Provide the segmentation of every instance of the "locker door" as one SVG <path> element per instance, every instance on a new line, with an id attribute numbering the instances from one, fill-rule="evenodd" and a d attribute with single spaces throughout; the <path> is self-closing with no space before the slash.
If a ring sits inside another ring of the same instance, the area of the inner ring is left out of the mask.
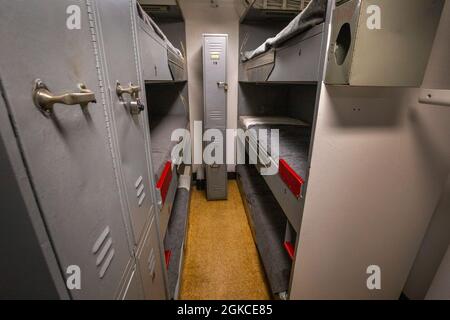
<path id="1" fill-rule="evenodd" d="M 146 154 L 145 130 L 144 121 L 145 110 L 139 109 L 144 106 L 139 104 L 138 97 L 145 100 L 145 88 L 139 86 L 139 79 L 137 70 L 135 50 L 136 46 L 133 35 L 133 28 L 131 11 L 136 9 L 129 7 L 135 2 L 128 0 L 116 0 L 114 1 L 96 1 L 102 32 L 102 36 L 107 68 L 107 76 L 109 84 L 109 91 L 120 154 L 121 168 L 129 207 L 135 242 L 138 243 L 142 235 L 144 227 L 149 217 L 153 203 L 150 185 L 149 163 Z M 117 84 L 121 84 L 119 89 L 124 91 L 119 95 L 117 91 Z"/>
<path id="2" fill-rule="evenodd" d="M 204 114 L 205 128 L 209 128 L 226 129 L 227 88 L 226 70 L 227 66 L 227 36 L 223 35 L 220 36 L 204 35 L 203 56 L 204 80 Z"/>
<path id="3" fill-rule="evenodd" d="M 81 273 L 81 290 L 70 290 L 72 298 L 93 299 L 111 299 L 116 297 L 121 278 L 131 255 L 128 244 L 114 168 L 103 96 L 103 84 L 97 72 L 96 63 L 95 45 L 85 2 L 56 0 L 20 1 L 0 0 L 0 23 L 0 74 L 7 104 L 37 200 L 63 273 L 67 276 L 66 271 L 69 266 L 79 266 Z M 43 80 L 39 87 L 34 88 L 36 78 Z M 52 107 L 51 101 L 46 101 L 52 95 L 56 102 Z M 49 110 L 45 111 L 38 109 L 38 104 Z M 97 103 L 87 102 L 93 99 L 94 94 Z M 85 102 L 83 108 L 78 102 Z M 77 87 L 81 82 L 85 86 Z"/>
<path id="4" fill-rule="evenodd" d="M 226 130 L 220 130 L 223 138 L 221 139 L 214 140 L 210 142 L 206 142 L 205 146 L 212 144 L 217 144 L 217 148 L 223 146 L 223 157 L 222 164 L 206 164 L 206 171 L 207 189 L 206 191 L 208 200 L 223 200 L 227 199 L 228 193 L 227 183 L 228 181 L 227 169 L 226 160 Z"/>
<path id="5" fill-rule="evenodd" d="M 157 226 L 154 218 L 152 218 L 146 232 L 145 239 L 137 250 L 137 260 L 141 277 L 142 277 L 143 286 L 145 298 L 148 300 L 166 300 L 166 295 L 164 277 L 164 273 L 162 257 L 159 253 L 160 251 L 160 245 Z"/>

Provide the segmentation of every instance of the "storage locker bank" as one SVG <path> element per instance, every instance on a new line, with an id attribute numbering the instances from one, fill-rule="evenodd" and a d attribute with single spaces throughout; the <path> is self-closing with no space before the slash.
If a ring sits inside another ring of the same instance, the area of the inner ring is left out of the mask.
<path id="1" fill-rule="evenodd" d="M 450 108 L 450 0 L 113 0 L 74 0 L 0 1 L 0 237 L 0 299 L 149 300 L 182 300 L 415 299 L 450 299 L 450 273 L 448 267 L 450 238 Z"/>

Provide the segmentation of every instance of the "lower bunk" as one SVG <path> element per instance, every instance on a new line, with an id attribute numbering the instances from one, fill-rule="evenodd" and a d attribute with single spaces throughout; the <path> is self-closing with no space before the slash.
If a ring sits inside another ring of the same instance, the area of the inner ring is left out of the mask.
<path id="1" fill-rule="evenodd" d="M 286 299 L 288 291 L 291 272 L 294 245 L 292 239 L 296 239 L 295 238 L 285 214 L 262 177 L 253 165 L 238 165 L 236 168 L 238 185 L 240 190 L 249 223 L 252 230 L 253 237 L 262 261 L 271 290 L 274 296 L 281 299 Z"/>
<path id="2" fill-rule="evenodd" d="M 178 299 L 180 287 L 184 254 L 185 238 L 187 234 L 187 225 L 191 191 L 190 193 L 191 180 L 190 167 L 185 167 L 184 173 L 180 175 L 178 185 L 172 207 L 170 217 L 164 239 L 165 262 L 166 262 L 169 297 L 171 299 Z"/>
<path id="3" fill-rule="evenodd" d="M 172 132 L 178 129 L 187 129 L 189 121 L 185 115 L 170 115 L 160 116 L 152 115 L 150 119 L 151 152 L 153 171 L 157 182 L 156 187 L 156 193 L 158 204 L 160 211 L 160 228 L 161 234 L 165 234 L 168 225 L 178 183 L 178 174 L 179 164 L 182 163 L 182 155 L 175 157 L 172 153 L 173 147 L 179 143 L 171 140 Z M 183 143 L 187 140 L 183 138 Z"/>
<path id="4" fill-rule="evenodd" d="M 266 183 L 295 231 L 298 232 L 300 228 L 303 208 L 303 188 L 306 182 L 309 165 L 309 152 L 311 136 L 311 126 L 303 121 L 297 119 L 285 117 L 262 117 L 240 116 L 240 127 L 244 130 L 248 130 L 247 135 L 237 140 L 241 148 L 259 155 L 259 159 L 257 167 L 259 172 L 264 167 L 274 167 L 273 174 L 268 174 L 261 177 Z M 270 130 L 277 129 L 279 133 L 279 149 L 277 154 L 272 149 L 275 144 L 272 144 L 272 135 Z M 261 144 L 259 142 L 260 129 L 269 130 L 267 134 L 267 145 Z"/>

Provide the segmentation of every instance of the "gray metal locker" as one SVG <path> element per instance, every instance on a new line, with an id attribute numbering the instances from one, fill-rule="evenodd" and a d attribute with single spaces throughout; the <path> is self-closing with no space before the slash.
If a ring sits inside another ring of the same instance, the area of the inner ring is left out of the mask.
<path id="1" fill-rule="evenodd" d="M 123 177 L 123 184 L 129 209 L 135 244 L 137 245 L 143 237 L 144 228 L 153 210 L 153 198 L 151 186 L 150 161 L 147 156 L 145 133 L 146 128 L 145 123 L 145 89 L 140 82 L 138 71 L 138 65 L 136 39 L 132 32 L 134 27 L 132 17 L 133 12 L 129 7 L 135 2 L 131 0 L 117 0 L 115 1 L 95 1 L 101 27 L 101 35 L 107 73 L 106 78 L 109 84 L 109 98 L 111 102 L 112 113 L 118 148 L 118 156 L 120 160 L 120 170 Z"/>
<path id="2" fill-rule="evenodd" d="M 158 233 L 158 229 L 156 225 L 156 218 L 153 217 L 150 221 L 145 234 L 144 240 L 138 248 L 137 251 L 137 261 L 142 279 L 143 283 L 145 298 L 151 300 L 161 300 L 166 299 L 165 278 L 162 257 L 160 254 L 160 242 Z"/>
<path id="3" fill-rule="evenodd" d="M 129 246 L 111 149 L 111 135 L 109 118 L 105 116 L 106 105 L 103 94 L 106 89 L 98 70 L 99 57 L 95 29 L 90 27 L 93 23 L 92 10 L 86 2 L 58 1 L 47 0 L 35 1 L 2 1 L 0 15 L 0 41 L 4 44 L 0 53 L 0 72 L 5 101 L 34 193 L 47 229 L 63 275 L 67 276 L 66 271 L 69 266 L 79 266 L 81 271 L 81 289 L 68 292 L 72 298 L 93 299 L 112 299 L 117 297 L 120 283 L 126 267 L 133 258 Z M 70 24 L 72 14 L 81 23 Z"/>
<path id="4" fill-rule="evenodd" d="M 125 274 L 123 283 L 119 294 L 118 299 L 123 300 L 145 300 L 143 285 L 139 270 L 135 260 L 133 260 L 133 263 L 129 266 L 129 270 Z"/>
<path id="5" fill-rule="evenodd" d="M 227 125 L 227 93 L 228 89 L 227 78 L 227 53 L 228 35 L 224 34 L 203 34 L 203 59 L 204 115 L 204 130 L 215 129 L 223 130 L 224 134 L 224 142 L 225 142 L 225 132 Z M 206 164 L 207 196 L 208 200 L 219 200 L 227 198 L 227 167 L 225 163 L 226 157 L 226 145 L 223 144 L 224 152 L 223 151 L 224 158 L 222 164 Z"/>

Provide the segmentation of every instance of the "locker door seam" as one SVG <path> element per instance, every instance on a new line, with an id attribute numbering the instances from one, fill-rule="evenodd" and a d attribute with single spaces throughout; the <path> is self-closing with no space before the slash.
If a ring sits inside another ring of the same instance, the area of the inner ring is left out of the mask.
<path id="1" fill-rule="evenodd" d="M 121 205 L 122 219 L 125 226 L 125 230 L 131 255 L 133 258 L 135 254 L 134 235 L 130 233 L 132 232 L 130 216 L 130 211 L 127 196 L 125 191 L 125 201 L 122 194 L 123 185 L 122 184 L 123 178 L 120 163 L 120 159 L 115 153 L 115 149 L 119 150 L 115 143 L 112 123 L 113 113 L 111 109 L 111 117 L 108 113 L 107 97 L 105 91 L 105 81 L 107 84 L 109 79 L 106 76 L 107 66 L 102 64 L 100 57 L 101 53 L 103 53 L 103 58 L 105 59 L 103 48 L 100 48 L 101 44 L 101 33 L 100 26 L 96 19 L 96 12 L 95 1 L 86 0 L 86 4 L 88 9 L 88 20 L 89 20 L 93 53 L 95 57 L 95 62 L 97 70 L 97 79 L 99 84 L 105 120 L 106 129 L 108 134 L 108 144 L 112 161 L 112 162 L 116 184 L 118 188 L 118 194 Z M 110 89 L 108 85 L 107 89 L 110 95 Z M 102 74 L 102 70 L 104 70 L 105 75 Z"/>
<path id="2" fill-rule="evenodd" d="M 160 232 L 160 224 L 159 222 L 160 210 L 157 204 L 156 193 L 156 188 L 154 182 L 154 178 L 151 154 L 151 139 L 148 121 L 148 114 L 149 110 L 148 107 L 147 96 L 145 95 L 144 99 L 146 106 L 145 112 L 140 116 L 143 123 L 144 138 L 145 142 L 147 169 L 150 181 L 149 181 L 153 203 L 156 229 L 158 239 L 160 263 L 162 266 L 166 297 L 170 297 L 167 274 L 164 261 L 164 256 L 163 238 Z M 140 62 L 141 61 L 137 25 L 136 16 L 134 8 L 136 5 L 135 0 L 130 0 L 130 17 L 132 21 L 131 35 L 133 40 L 133 47 L 135 55 L 135 62 L 138 80 L 141 87 L 143 87 L 143 92 L 146 92 L 145 83 L 143 76 L 142 68 Z"/>

